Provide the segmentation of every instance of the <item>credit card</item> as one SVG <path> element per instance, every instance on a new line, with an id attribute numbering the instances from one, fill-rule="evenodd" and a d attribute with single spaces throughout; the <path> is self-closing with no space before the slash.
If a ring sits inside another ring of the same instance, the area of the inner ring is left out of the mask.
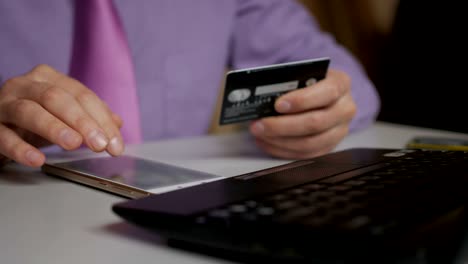
<path id="1" fill-rule="evenodd" d="M 291 91 L 309 86 L 325 78 L 330 61 L 329 57 L 320 58 L 265 66 L 231 71 L 227 73 L 219 124 L 223 125 L 247 121 L 265 117 L 279 115 L 279 113 L 274 109 L 274 105 L 277 98 L 286 93 Z"/>

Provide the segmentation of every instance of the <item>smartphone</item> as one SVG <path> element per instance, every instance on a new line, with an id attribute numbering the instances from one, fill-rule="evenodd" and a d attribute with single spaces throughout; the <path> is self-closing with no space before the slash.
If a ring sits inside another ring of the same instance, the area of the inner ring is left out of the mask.
<path id="1" fill-rule="evenodd" d="M 77 160 L 67 162 L 53 163 L 47 163 L 42 166 L 42 171 L 48 174 L 96 188 L 122 196 L 134 199 L 169 190 L 181 188 L 214 180 L 222 177 L 207 173 L 188 169 L 150 160 L 124 155 L 116 157 L 101 157 Z"/>
<path id="2" fill-rule="evenodd" d="M 275 100 L 285 93 L 312 85 L 325 78 L 330 61 L 327 57 L 264 66 L 230 71 L 227 73 L 221 109 L 219 124 L 223 125 L 252 120 L 280 114 L 274 108 Z"/>
<path id="3" fill-rule="evenodd" d="M 414 149 L 426 149 L 445 150 L 468 151 L 468 139 L 455 138 L 433 137 L 424 137 L 416 137 L 412 139 L 407 143 L 406 147 Z"/>

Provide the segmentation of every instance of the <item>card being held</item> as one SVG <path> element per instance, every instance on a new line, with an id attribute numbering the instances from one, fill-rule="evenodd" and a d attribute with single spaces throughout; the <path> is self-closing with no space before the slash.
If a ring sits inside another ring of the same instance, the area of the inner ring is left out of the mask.
<path id="1" fill-rule="evenodd" d="M 330 61 L 328 57 L 315 59 L 293 62 L 232 71 L 228 72 L 226 78 L 226 82 L 221 112 L 220 123 L 222 125 L 246 121 L 279 114 L 274 108 L 275 100 L 280 96 L 288 92 L 311 85 L 325 78 Z"/>

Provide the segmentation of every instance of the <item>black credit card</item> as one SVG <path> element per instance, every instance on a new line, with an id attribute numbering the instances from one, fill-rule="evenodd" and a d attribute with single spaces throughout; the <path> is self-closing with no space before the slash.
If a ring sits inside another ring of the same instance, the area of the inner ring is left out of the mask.
<path id="1" fill-rule="evenodd" d="M 330 61 L 327 57 L 265 66 L 231 71 L 227 73 L 219 124 L 223 125 L 246 121 L 279 114 L 274 108 L 275 100 L 280 96 L 291 91 L 309 86 L 325 78 Z"/>

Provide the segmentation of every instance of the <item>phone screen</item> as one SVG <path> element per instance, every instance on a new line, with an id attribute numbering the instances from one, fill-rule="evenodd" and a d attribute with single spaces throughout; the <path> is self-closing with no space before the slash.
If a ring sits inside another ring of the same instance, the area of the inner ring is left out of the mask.
<path id="1" fill-rule="evenodd" d="M 143 159 L 129 156 L 119 156 L 117 157 L 109 157 L 93 158 L 53 164 L 48 164 L 49 167 L 58 168 L 62 171 L 73 172 L 77 172 L 123 184 L 143 190 L 147 190 L 209 179 L 218 178 L 220 176 L 179 167 L 163 163 Z M 51 172 L 58 176 L 62 175 L 49 169 L 45 172 Z"/>

